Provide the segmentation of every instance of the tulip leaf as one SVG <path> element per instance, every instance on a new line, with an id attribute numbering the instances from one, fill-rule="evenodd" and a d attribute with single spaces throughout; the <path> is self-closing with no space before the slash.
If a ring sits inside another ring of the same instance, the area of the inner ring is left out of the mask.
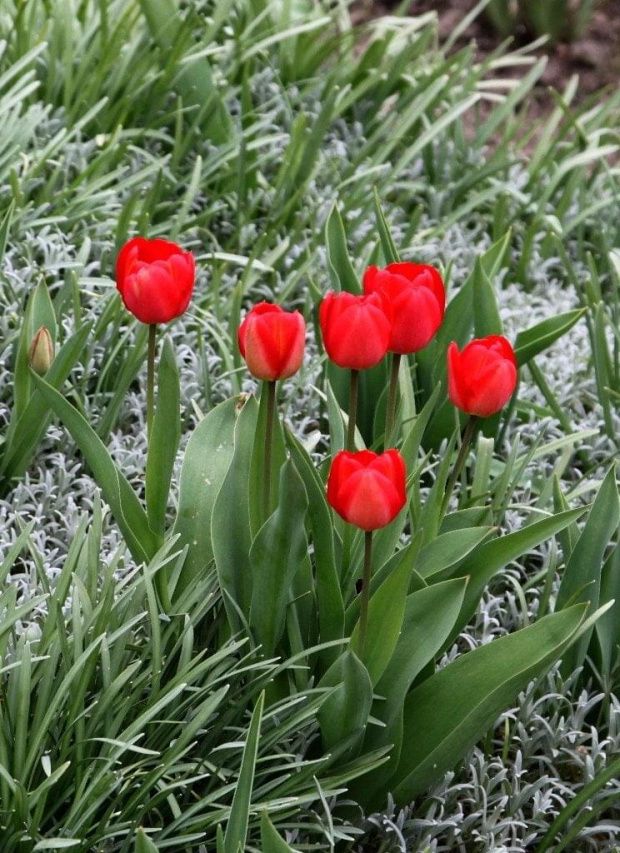
<path id="1" fill-rule="evenodd" d="M 318 711 L 318 718 L 325 750 L 331 752 L 337 750 L 339 755 L 348 758 L 353 757 L 361 745 L 366 729 L 372 705 L 373 691 L 372 684 L 368 671 L 354 653 L 350 649 L 341 655 L 324 676 L 319 685 L 323 689 L 333 687 Z"/>
<path id="2" fill-rule="evenodd" d="M 147 516 L 137 496 L 122 472 L 115 464 L 101 440 L 83 416 L 61 394 L 42 378 L 33 373 L 33 380 L 43 398 L 70 433 L 84 457 L 109 506 L 130 551 L 136 561 L 148 563 L 159 548 L 158 538 L 150 528 Z"/>
<path id="3" fill-rule="evenodd" d="M 528 329 L 518 333 L 515 343 L 515 354 L 520 368 L 541 352 L 545 350 L 566 333 L 584 316 L 586 308 L 569 311 L 546 319 Z"/>
<path id="4" fill-rule="evenodd" d="M 32 386 L 32 375 L 28 362 L 28 355 L 30 346 L 35 334 L 41 326 L 46 326 L 55 345 L 57 329 L 54 307 L 45 281 L 41 280 L 30 296 L 27 304 L 19 337 L 16 345 L 13 389 L 14 397 L 12 425 L 14 429 L 17 422 L 24 412 L 30 398 Z"/>
<path id="5" fill-rule="evenodd" d="M 602 605 L 614 601 L 613 607 L 602 616 L 598 621 L 595 628 L 600 650 L 600 668 L 603 679 L 610 677 L 617 660 L 618 652 L 620 645 L 620 545 L 616 545 L 603 567 L 601 574 L 601 582 L 600 601 Z"/>
<path id="6" fill-rule="evenodd" d="M 253 441 L 257 423 L 258 408 L 255 398 L 250 397 L 242 408 L 237 420 L 234 433 L 234 450 L 228 470 L 215 500 L 212 513 L 211 536 L 214 559 L 230 623 L 234 630 L 239 628 L 239 612 L 248 620 L 252 595 L 252 573 L 250 561 L 251 534 L 249 512 L 249 491 L 248 487 Z"/>
<path id="7" fill-rule="evenodd" d="M 263 651 L 268 657 L 273 654 L 285 627 L 287 609 L 290 601 L 293 579 L 307 556 L 307 542 L 304 524 L 308 501 L 303 482 L 292 461 L 288 459 L 280 471 L 280 497 L 277 509 L 267 520 L 253 541 L 250 553 L 250 562 L 253 584 L 249 624 L 256 642 L 261 644 Z"/>
<path id="8" fill-rule="evenodd" d="M 390 659 L 398 641 L 402 625 L 411 573 L 413 567 L 410 555 L 407 551 L 396 567 L 373 594 L 369 602 L 368 620 L 364 650 L 360 650 L 360 625 L 358 621 L 353 631 L 350 642 L 350 648 L 362 661 L 369 673 L 373 686 L 377 684 Z"/>
<path id="9" fill-rule="evenodd" d="M 263 812 L 261 816 L 261 853 L 294 853 L 293 849 L 284 841 L 275 828 L 269 818 L 267 812 Z"/>
<path id="10" fill-rule="evenodd" d="M 158 371 L 157 396 L 157 403 L 154 415 L 151 434 L 149 438 L 146 471 L 146 497 L 147 513 L 151 529 L 160 537 L 164 536 L 169 490 L 181 433 L 180 395 L 179 376 L 174 350 L 170 339 L 166 336 L 162 349 Z"/>
<path id="11" fill-rule="evenodd" d="M 213 559 L 212 526 L 213 509 L 219 491 L 230 466 L 234 449 L 234 432 L 237 419 L 239 402 L 238 398 L 230 398 L 209 411 L 196 427 L 187 444 L 181 469 L 179 491 L 179 503 L 173 534 L 179 536 L 179 545 L 189 548 L 179 583 L 179 589 L 185 588 L 197 572 Z"/>
<path id="12" fill-rule="evenodd" d="M 299 441 L 289 434 L 289 445 L 295 466 L 303 481 L 308 499 L 308 518 L 311 526 L 314 549 L 314 558 L 320 639 L 322 643 L 340 639 L 344 636 L 344 605 L 340 587 L 339 568 L 336 562 L 331 512 L 327 503 L 324 485 L 309 456 Z M 340 650 L 329 648 L 322 653 L 322 659 L 332 662 Z"/>
<path id="13" fill-rule="evenodd" d="M 426 790 L 459 762 L 463 756 L 494 723 L 499 715 L 532 680 L 542 674 L 566 649 L 575 638 L 584 619 L 587 605 L 579 604 L 566 610 L 545 617 L 529 627 L 493 641 L 465 654 L 424 681 L 410 693 L 405 703 L 402 748 L 399 763 L 392 781 L 396 801 L 404 805 Z"/>
<path id="14" fill-rule="evenodd" d="M 592 611 L 598 608 L 601 582 L 601 573 L 605 551 L 620 522 L 620 503 L 616 481 L 616 470 L 614 464 L 608 472 L 600 487 L 580 536 L 567 562 L 557 596 L 556 609 L 564 608 L 568 602 L 583 601 L 590 602 Z M 567 675 L 583 664 L 587 651 L 590 633 L 579 641 L 566 656 L 563 662 L 563 672 Z"/>
<path id="15" fill-rule="evenodd" d="M 386 264 L 396 263 L 400 260 L 399 255 L 392 237 L 380 203 L 379 195 L 376 186 L 374 188 L 374 200 L 375 216 L 383 254 Z"/>
<path id="16" fill-rule="evenodd" d="M 7 481 L 20 477 L 28 467 L 33 452 L 49 422 L 49 406 L 37 389 L 29 399 L 23 414 L 16 422 L 14 429 L 9 428 L 2 461 L 2 477 Z M 65 342 L 58 352 L 44 380 L 57 391 L 61 388 L 83 351 L 91 330 L 91 324 L 83 324 L 74 335 Z M 15 409 L 12 418 L 16 417 Z"/>
<path id="17" fill-rule="evenodd" d="M 403 734 L 403 709 L 405 698 L 414 680 L 433 659 L 448 637 L 460 612 L 467 582 L 466 578 L 456 578 L 422 589 L 407 596 L 402 629 L 389 663 L 375 689 L 378 698 L 373 705 L 373 716 L 382 722 L 384 726 L 373 726 L 367 733 L 363 749 L 372 750 L 388 744 L 392 745 L 390 762 L 369 779 L 362 779 L 353 794 L 364 804 L 370 803 L 375 793 L 380 795 L 387 789 L 390 778 L 398 764 Z"/>
<path id="18" fill-rule="evenodd" d="M 488 526 L 465 528 L 440 534 L 423 547 L 416 565 L 416 570 L 420 576 L 435 584 L 442 574 L 455 569 L 473 551 L 493 534 L 494 528 Z"/>
<path id="19" fill-rule="evenodd" d="M 495 291 L 487 274 L 480 258 L 476 259 L 473 277 L 473 299 L 474 333 L 477 338 L 482 338 L 492 335 L 500 335 L 504 333 Z"/>
<path id="20" fill-rule="evenodd" d="M 158 849 L 154 842 L 148 837 L 142 828 L 139 828 L 136 835 L 134 853 L 158 853 Z"/>
<path id="21" fill-rule="evenodd" d="M 481 546 L 472 552 L 458 567 L 458 576 L 470 576 L 462 612 L 455 628 L 455 633 L 459 632 L 474 614 L 485 587 L 492 577 L 502 568 L 569 526 L 584 513 L 583 507 L 547 517 L 532 523 L 514 532 L 498 538 Z"/>
<path id="22" fill-rule="evenodd" d="M 245 849 L 249 818 L 250 806 L 257 760 L 264 703 L 264 692 L 259 698 L 253 712 L 243 753 L 240 771 L 236 786 L 224 840 L 224 847 L 225 853 L 235 853 Z"/>
<path id="23" fill-rule="evenodd" d="M 337 291 L 345 290 L 355 294 L 361 293 L 361 288 L 358 277 L 352 265 L 348 251 L 346 235 L 342 218 L 338 209 L 337 203 L 334 203 L 327 219 L 325 227 L 325 236 L 327 249 L 328 263 L 333 288 Z"/>

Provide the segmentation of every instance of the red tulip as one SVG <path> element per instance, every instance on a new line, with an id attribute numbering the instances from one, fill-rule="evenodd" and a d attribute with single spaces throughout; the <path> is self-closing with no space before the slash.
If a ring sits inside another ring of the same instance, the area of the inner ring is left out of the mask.
<path id="1" fill-rule="evenodd" d="M 340 367 L 355 370 L 368 369 L 378 364 L 387 353 L 390 340 L 391 326 L 391 309 L 383 294 L 375 293 L 365 296 L 357 296 L 348 292 L 329 292 L 320 304 L 319 318 L 325 348 L 330 359 Z"/>
<path id="2" fill-rule="evenodd" d="M 452 342 L 448 349 L 448 385 L 449 397 L 454 405 L 468 414 L 481 417 L 488 417 L 499 411 L 511 397 L 516 387 L 517 379 L 517 364 L 514 351 L 508 340 L 502 336 L 490 336 L 486 338 L 473 340 L 460 352 L 456 343 Z"/>
<path id="3" fill-rule="evenodd" d="M 299 311 L 289 312 L 284 310 L 278 305 L 262 302 L 253 307 L 247 315 L 238 330 L 238 342 L 240 351 L 246 362 L 249 370 L 258 379 L 270 381 L 287 378 L 296 373 L 302 364 L 305 345 L 305 322 Z"/>
<path id="4" fill-rule="evenodd" d="M 193 256 L 174 243 L 160 239 L 148 240 L 139 236 L 126 243 L 118 255 L 116 267 L 116 283 L 126 308 L 141 322 L 149 325 L 168 322 L 184 313 L 189 305 L 195 283 L 195 264 Z"/>
<path id="5" fill-rule="evenodd" d="M 369 451 L 352 452 L 344 451 L 337 454 L 332 463 L 327 486 L 327 498 L 329 503 L 344 520 L 366 531 L 374 530 L 388 525 L 398 514 L 406 504 L 406 472 L 404 460 L 397 450 L 392 449 L 380 454 Z"/>
<path id="6" fill-rule="evenodd" d="M 367 269 L 363 281 L 365 294 L 379 292 L 383 293 L 390 303 L 392 311 L 392 326 L 389 351 L 403 355 L 419 351 L 427 345 L 436 333 L 443 320 L 445 308 L 445 291 L 442 279 L 438 271 L 430 265 L 408 263 L 393 263 L 382 269 L 372 266 Z"/>

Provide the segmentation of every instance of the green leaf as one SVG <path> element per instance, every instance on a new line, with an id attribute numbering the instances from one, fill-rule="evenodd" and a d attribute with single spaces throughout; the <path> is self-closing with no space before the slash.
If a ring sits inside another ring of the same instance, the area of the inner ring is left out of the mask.
<path id="1" fill-rule="evenodd" d="M 146 514 L 130 484 L 114 462 L 100 439 L 86 420 L 64 397 L 42 378 L 33 373 L 32 377 L 43 398 L 69 432 L 83 455 L 108 504 L 131 553 L 137 562 L 149 562 L 158 549 L 158 539 L 150 528 Z"/>
<path id="2" fill-rule="evenodd" d="M 481 258 L 477 258 L 473 275 L 473 312 L 475 337 L 482 338 L 491 335 L 501 335 L 503 331 L 496 294 L 482 263 Z"/>
<path id="3" fill-rule="evenodd" d="M 405 611 L 406 599 L 413 567 L 408 551 L 397 566 L 373 594 L 369 602 L 367 631 L 364 654 L 360 655 L 359 644 L 359 620 L 354 628 L 350 642 L 350 647 L 360 658 L 367 669 L 373 685 L 376 685 L 388 664 L 399 638 Z"/>
<path id="4" fill-rule="evenodd" d="M 249 623 L 256 642 L 260 644 L 267 658 L 275 653 L 277 644 L 284 630 L 293 579 L 307 555 L 307 543 L 304 524 L 308 501 L 303 482 L 292 461 L 288 459 L 282 468 L 280 476 L 280 500 L 276 510 L 265 523 L 253 541 L 250 553 L 250 563 L 253 581 L 252 598 Z"/>
<path id="5" fill-rule="evenodd" d="M 314 559 L 318 616 L 321 643 L 344 638 L 344 605 L 340 586 L 339 569 L 335 555 L 332 513 L 327 503 L 324 485 L 309 456 L 301 444 L 293 435 L 288 434 L 288 443 L 295 466 L 303 481 L 308 499 L 308 518 L 311 526 L 314 549 Z M 321 655 L 323 659 L 331 663 L 340 652 L 337 648 L 325 650 Z"/>
<path id="6" fill-rule="evenodd" d="M 261 816 L 261 853 L 296 853 L 280 836 L 270 820 L 266 811 Z"/>
<path id="7" fill-rule="evenodd" d="M 179 536 L 179 546 L 189 548 L 177 589 L 183 590 L 203 567 L 213 560 L 212 523 L 213 511 L 217 496 L 231 464 L 234 450 L 234 433 L 238 415 L 239 402 L 236 397 L 223 402 L 208 412 L 195 429 L 187 444 L 181 469 L 179 489 L 179 504 L 173 534 Z"/>
<path id="8" fill-rule="evenodd" d="M 14 399 L 12 424 L 15 425 L 26 409 L 31 394 L 32 384 L 32 374 L 28 362 L 28 352 L 34 336 L 40 327 L 46 326 L 55 345 L 56 341 L 56 319 L 53 305 L 45 281 L 41 281 L 29 297 L 16 349 L 13 387 Z"/>
<path id="9" fill-rule="evenodd" d="M 162 538 L 164 534 L 169 490 L 181 433 L 180 397 L 179 376 L 173 347 L 170 339 L 165 337 L 158 370 L 157 405 L 153 420 L 152 432 L 149 438 L 146 472 L 146 499 L 148 519 L 152 530 Z"/>
<path id="10" fill-rule="evenodd" d="M 252 570 L 250 560 L 251 537 L 249 511 L 249 478 L 252 450 L 258 411 L 256 400 L 252 396 L 244 405 L 239 415 L 235 428 L 233 457 L 213 507 L 211 533 L 214 558 L 221 588 L 224 594 L 224 601 L 231 625 L 236 630 L 239 626 L 238 608 L 247 621 L 252 597 Z"/>
<path id="11" fill-rule="evenodd" d="M 426 790 L 460 761 L 463 756 L 494 723 L 499 715 L 532 680 L 541 674 L 562 655 L 576 634 L 585 616 L 586 606 L 581 604 L 542 619 L 532 626 L 496 640 L 462 656 L 414 689 L 405 702 L 403 746 L 398 767 L 392 782 L 397 803 L 405 804 Z"/>
<path id="12" fill-rule="evenodd" d="M 335 687 L 322 704 L 317 715 L 320 725 L 324 749 L 331 752 L 337 749 L 339 754 L 351 757 L 358 751 L 363 739 L 372 705 L 373 692 L 372 683 L 368 672 L 357 656 L 350 650 L 342 654 L 325 675 L 319 685 L 322 689 Z"/>
<path id="13" fill-rule="evenodd" d="M 327 220 L 325 228 L 325 236 L 327 248 L 328 262 L 333 288 L 338 291 L 345 290 L 358 295 L 361 291 L 360 283 L 349 258 L 346 235 L 341 216 L 336 203 L 334 203 Z"/>
<path id="14" fill-rule="evenodd" d="M 22 416 L 13 425 L 17 410 L 13 410 L 11 425 L 8 432 L 2 464 L 2 476 L 7 482 L 23 475 L 28 467 L 37 445 L 48 426 L 50 414 L 50 406 L 36 389 L 30 397 Z M 56 390 L 60 390 L 83 351 L 92 328 L 90 324 L 85 324 L 61 347 L 45 377 L 45 381 Z"/>
<path id="15" fill-rule="evenodd" d="M 382 797 L 398 764 L 403 734 L 403 711 L 405 698 L 413 682 L 434 657 L 447 639 L 460 612 L 468 579 L 460 578 L 439 583 L 408 595 L 402 629 L 395 651 L 375 690 L 377 697 L 373 705 L 373 716 L 382 722 L 384 726 L 374 726 L 368 730 L 364 744 L 364 750 L 372 750 L 392 743 L 390 762 L 380 769 L 370 778 L 362 779 L 353 792 L 355 797 L 365 805 L 373 802 L 374 795 Z"/>
<path id="16" fill-rule="evenodd" d="M 556 610 L 566 606 L 568 602 L 585 601 L 590 603 L 592 611 L 598 607 L 601 581 L 601 572 L 606 548 L 620 522 L 620 504 L 615 474 L 615 464 L 610 469 L 602 483 L 580 536 L 573 549 L 564 571 L 557 597 Z M 568 674 L 584 663 L 590 637 L 590 633 L 579 641 L 565 658 L 563 664 L 563 673 Z"/>
<path id="17" fill-rule="evenodd" d="M 259 743 L 265 693 L 261 693 L 252 716 L 244 749 L 242 761 L 224 841 L 225 853 L 235 853 L 245 849 L 250 807 Z"/>
<path id="18" fill-rule="evenodd" d="M 158 853 L 158 849 L 154 842 L 148 837 L 142 828 L 139 828 L 136 834 L 134 853 Z"/>
<path id="19" fill-rule="evenodd" d="M 498 538 L 476 549 L 458 568 L 459 576 L 470 576 L 462 612 L 457 624 L 458 632 L 473 615 L 486 585 L 496 572 L 570 525 L 583 514 L 584 509 L 580 508 L 551 516 L 532 523 L 515 532 Z"/>
<path id="20" fill-rule="evenodd" d="M 601 574 L 600 604 L 604 605 L 613 600 L 613 605 L 597 622 L 595 628 L 600 650 L 600 668 L 602 676 L 609 679 L 617 659 L 620 642 L 620 546 L 616 545 L 604 565 Z"/>
<path id="21" fill-rule="evenodd" d="M 400 259 L 381 206 L 377 187 L 375 186 L 373 192 L 375 215 L 383 253 L 386 264 L 397 263 Z"/>
<path id="22" fill-rule="evenodd" d="M 249 483 L 250 519 L 252 534 L 254 537 L 264 521 L 263 494 L 265 439 L 267 417 L 268 391 L 267 383 L 263 383 L 260 395 L 258 417 L 254 439 Z M 271 489 L 269 515 L 275 510 L 278 502 L 279 475 L 286 458 L 283 429 L 276 402 L 276 409 L 274 415 L 271 460 Z"/>
<path id="23" fill-rule="evenodd" d="M 520 368 L 541 352 L 545 350 L 566 333 L 584 316 L 587 309 L 583 309 L 577 309 L 555 316 L 546 319 L 526 330 L 518 333 L 515 343 L 515 354 Z"/>
<path id="24" fill-rule="evenodd" d="M 493 534 L 495 528 L 489 527 L 470 527 L 443 533 L 422 548 L 416 567 L 417 574 L 426 579 L 430 579 L 430 583 L 435 583 L 438 577 L 448 570 L 457 568 L 459 563 Z"/>

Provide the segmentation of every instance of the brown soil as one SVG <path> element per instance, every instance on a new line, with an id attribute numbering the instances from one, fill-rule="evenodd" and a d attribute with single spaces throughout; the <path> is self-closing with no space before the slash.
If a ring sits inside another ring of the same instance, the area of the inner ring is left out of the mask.
<path id="1" fill-rule="evenodd" d="M 536 112 L 545 113 L 553 103 L 548 94 L 549 86 L 562 92 L 572 75 L 579 75 L 578 102 L 599 90 L 617 88 L 620 82 L 620 0 L 601 0 L 587 31 L 573 43 L 546 44 L 537 51 L 538 55 L 548 55 L 548 64 L 535 92 Z M 455 27 L 475 6 L 477 0 L 412 0 L 408 14 L 416 15 L 435 10 L 438 14 L 440 39 L 444 40 L 451 34 Z M 474 41 L 481 59 L 491 52 L 503 40 L 483 13 L 473 21 L 454 47 L 458 49 Z M 396 0 L 376 0 L 373 4 L 366 0 L 357 7 L 356 19 L 361 20 L 368 17 L 369 7 L 373 17 L 392 12 L 397 4 Z M 522 26 L 512 35 L 517 45 L 526 44 L 534 39 Z M 523 70 L 514 70 L 514 76 L 521 75 Z"/>

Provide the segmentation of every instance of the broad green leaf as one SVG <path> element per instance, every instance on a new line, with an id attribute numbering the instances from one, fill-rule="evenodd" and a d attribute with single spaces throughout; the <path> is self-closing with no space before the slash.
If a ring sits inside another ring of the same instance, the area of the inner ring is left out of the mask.
<path id="1" fill-rule="evenodd" d="M 389 661 L 399 639 L 405 610 L 406 600 L 413 564 L 407 552 L 397 566 L 372 595 L 369 604 L 367 630 L 363 654 L 359 647 L 359 620 L 354 629 L 350 641 L 350 648 L 362 661 L 369 673 L 373 687 L 377 683 Z"/>
<path id="2" fill-rule="evenodd" d="M 323 689 L 332 687 L 336 688 L 326 698 L 319 710 L 318 715 L 324 749 L 329 752 L 342 751 L 349 758 L 358 752 L 367 726 L 372 704 L 373 692 L 372 683 L 368 672 L 362 663 L 352 651 L 348 650 L 341 655 L 324 676 L 319 685 Z"/>
<path id="3" fill-rule="evenodd" d="M 256 642 L 260 644 L 265 655 L 269 657 L 274 654 L 285 627 L 287 609 L 290 601 L 292 582 L 307 555 L 307 543 L 304 524 L 308 501 L 303 482 L 292 461 L 288 459 L 282 468 L 280 476 L 280 497 L 277 509 L 267 520 L 253 541 L 250 553 L 250 563 L 253 585 L 249 624 Z"/>
<path id="4" fill-rule="evenodd" d="M 295 853 L 295 851 L 284 841 L 275 828 L 269 818 L 267 812 L 263 812 L 261 816 L 261 853 Z"/>
<path id="5" fill-rule="evenodd" d="M 620 503 L 616 481 L 616 470 L 614 465 L 610 469 L 602 483 L 580 536 L 565 567 L 557 597 L 556 610 L 566 606 L 568 602 L 589 601 L 592 611 L 597 609 L 599 602 L 602 566 L 606 549 L 620 522 Z M 579 641 L 566 656 L 563 662 L 563 670 L 566 675 L 584 663 L 590 636 L 589 634 Z"/>
<path id="6" fill-rule="evenodd" d="M 112 512 L 130 552 L 137 562 L 149 562 L 158 549 L 158 540 L 155 534 L 151 531 L 146 514 L 138 498 L 124 475 L 115 464 L 100 439 L 81 413 L 76 410 L 63 396 L 42 378 L 33 373 L 33 380 L 43 398 L 69 432 L 83 455 Z"/>
<path id="7" fill-rule="evenodd" d="M 375 185 L 373 194 L 374 198 L 375 217 L 380 238 L 383 255 L 386 264 L 395 263 L 399 261 L 399 255 L 392 237 L 382 209 L 377 188 Z"/>
<path id="8" fill-rule="evenodd" d="M 610 678 L 615 663 L 617 659 L 620 642 L 620 546 L 616 545 L 603 567 L 601 577 L 600 604 L 604 605 L 613 600 L 613 607 L 600 617 L 594 629 L 599 643 L 600 659 L 600 669 L 604 678 Z"/>
<path id="9" fill-rule="evenodd" d="M 264 703 L 264 693 L 262 693 L 253 712 L 244 749 L 241 766 L 224 840 L 225 853 L 237 853 L 245 848 L 249 817 L 249 813 L 259 746 L 260 733 Z"/>
<path id="10" fill-rule="evenodd" d="M 152 530 L 162 538 L 164 534 L 169 490 L 181 433 L 180 392 L 178 370 L 171 340 L 166 336 L 162 350 L 158 372 L 157 395 L 157 403 L 149 442 L 146 469 L 146 499 L 148 519 Z"/>
<path id="11" fill-rule="evenodd" d="M 450 569 L 458 568 L 459 563 L 493 534 L 495 528 L 489 527 L 470 527 L 441 534 L 423 547 L 416 565 L 416 570 L 421 577 L 428 579 L 430 583 L 435 583 L 437 578 Z"/>
<path id="12" fill-rule="evenodd" d="M 320 637 L 322 643 L 344 637 L 344 606 L 340 587 L 339 568 L 336 562 L 332 521 L 332 514 L 326 500 L 325 488 L 309 456 L 299 441 L 289 434 L 289 445 L 295 466 L 303 481 L 308 499 L 308 518 L 311 526 L 314 549 L 314 562 L 316 578 L 316 590 Z M 339 653 L 339 649 L 326 649 L 322 654 L 323 659 L 332 662 Z"/>
<path id="13" fill-rule="evenodd" d="M 584 316 L 586 309 L 576 309 L 546 319 L 528 329 L 518 333 L 515 343 L 515 353 L 519 366 L 521 367 L 541 352 L 545 350 L 566 333 Z"/>
<path id="14" fill-rule="evenodd" d="M 29 297 L 19 337 L 16 345 L 13 390 L 14 398 L 12 423 L 13 429 L 25 410 L 31 394 L 32 384 L 32 372 L 29 367 L 28 356 L 30 345 L 38 329 L 43 326 L 47 327 L 55 346 L 56 340 L 56 318 L 54 308 L 45 281 L 41 280 Z"/>
<path id="15" fill-rule="evenodd" d="M 491 335 L 501 335 L 503 331 L 496 294 L 480 258 L 476 260 L 473 276 L 473 305 L 474 327 L 475 337 L 482 338 Z"/>
<path id="16" fill-rule="evenodd" d="M 268 397 L 267 384 L 263 382 L 260 397 L 257 423 L 253 446 L 249 485 L 250 519 L 252 534 L 254 537 L 264 521 L 263 493 L 265 442 Z M 285 461 L 286 457 L 282 424 L 278 411 L 276 402 L 276 409 L 274 415 L 273 433 L 271 453 L 271 487 L 269 515 L 275 510 L 278 502 L 279 476 L 281 468 Z"/>
<path id="17" fill-rule="evenodd" d="M 139 828 L 136 834 L 134 853 L 158 853 L 158 849 L 154 842 L 147 836 L 143 829 Z"/>
<path id="18" fill-rule="evenodd" d="M 184 589 L 194 576 L 213 559 L 212 526 L 212 515 L 217 496 L 231 463 L 234 449 L 234 434 L 239 408 L 239 398 L 230 398 L 209 411 L 196 427 L 187 444 L 181 469 L 179 489 L 179 504 L 173 534 L 179 536 L 179 546 L 188 548 L 186 559 L 179 583 L 179 590 Z"/>
<path id="19" fill-rule="evenodd" d="M 540 675 L 562 655 L 576 634 L 585 616 L 586 605 L 581 604 L 545 617 L 530 627 L 491 642 L 463 655 L 415 688 L 405 702 L 403 744 L 399 763 L 392 782 L 397 803 L 405 804 L 426 790 L 459 762 L 463 756 L 494 723 L 499 715 L 532 680 Z"/>
<path id="20" fill-rule="evenodd" d="M 251 537 L 249 513 L 249 477 L 252 449 L 256 426 L 258 410 L 256 401 L 252 396 L 244 405 L 239 415 L 235 428 L 233 457 L 216 499 L 212 514 L 211 533 L 213 552 L 218 575 L 230 623 L 236 629 L 239 625 L 238 608 L 247 621 L 252 597 L 252 571 L 250 559 Z"/>
<path id="21" fill-rule="evenodd" d="M 375 689 L 377 697 L 373 705 L 373 716 L 382 722 L 384 726 L 374 726 L 368 729 L 364 745 L 365 749 L 375 749 L 388 744 L 392 745 L 390 761 L 370 778 L 362 779 L 355 789 L 355 796 L 364 804 L 372 803 L 375 794 L 380 798 L 389 787 L 389 780 L 398 764 L 402 742 L 404 701 L 412 683 L 431 661 L 446 641 L 460 612 L 467 582 L 466 578 L 458 578 L 433 585 L 407 596 L 405 612 L 401 633 L 390 661 Z"/>
<path id="22" fill-rule="evenodd" d="M 519 530 L 496 539 L 478 548 L 464 561 L 458 567 L 458 576 L 470 576 L 462 612 L 456 627 L 457 632 L 466 624 L 473 615 L 486 585 L 499 570 L 567 527 L 579 518 L 585 509 L 579 508 L 545 518 L 527 525 Z"/>
<path id="23" fill-rule="evenodd" d="M 344 290 L 359 294 L 361 290 L 360 284 L 350 259 L 347 246 L 347 240 L 343 222 L 337 204 L 334 203 L 327 220 L 325 228 L 325 236 L 327 248 L 328 262 L 333 288 L 338 291 Z"/>

